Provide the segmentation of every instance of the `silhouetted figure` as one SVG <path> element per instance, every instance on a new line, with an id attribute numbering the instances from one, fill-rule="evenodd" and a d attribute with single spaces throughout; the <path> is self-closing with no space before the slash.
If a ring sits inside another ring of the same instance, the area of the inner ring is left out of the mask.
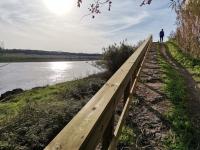
<path id="1" fill-rule="evenodd" d="M 164 31 L 163 28 L 160 32 L 160 41 L 162 44 L 164 36 Z"/>

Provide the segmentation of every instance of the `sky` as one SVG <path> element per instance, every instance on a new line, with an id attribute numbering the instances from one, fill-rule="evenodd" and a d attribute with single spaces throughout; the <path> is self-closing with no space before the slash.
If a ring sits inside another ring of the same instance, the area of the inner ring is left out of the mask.
<path id="1" fill-rule="evenodd" d="M 152 4 L 141 7 L 139 6 L 142 0 L 113 0 L 111 11 L 107 11 L 107 6 L 102 7 L 102 13 L 94 18 L 93 20 L 91 16 L 84 16 L 88 14 L 88 7 L 92 0 L 83 0 L 83 4 L 80 9 L 76 6 L 77 0 L 54 0 L 57 1 L 67 1 L 66 4 L 68 4 L 73 1 L 70 8 L 66 5 L 66 12 L 61 14 L 57 12 L 56 7 L 53 11 L 48 4 L 47 0 L 0 0 L 0 41 L 4 41 L 5 48 L 33 49 L 36 50 L 51 50 L 73 52 L 96 53 L 103 53 L 102 48 L 114 43 L 118 43 L 123 40 L 127 39 L 129 44 L 134 44 L 141 40 L 145 39 L 148 35 L 153 34 L 154 41 L 158 41 L 158 37 L 159 31 L 163 28 L 167 37 L 173 29 L 175 30 L 176 15 L 169 7 L 170 0 L 153 0 Z"/>

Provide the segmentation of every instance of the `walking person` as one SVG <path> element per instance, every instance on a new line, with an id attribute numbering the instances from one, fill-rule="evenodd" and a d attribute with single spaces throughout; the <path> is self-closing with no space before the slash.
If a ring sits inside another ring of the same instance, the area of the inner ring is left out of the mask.
<path id="1" fill-rule="evenodd" d="M 164 31 L 163 28 L 160 32 L 160 41 L 162 44 L 164 36 Z"/>

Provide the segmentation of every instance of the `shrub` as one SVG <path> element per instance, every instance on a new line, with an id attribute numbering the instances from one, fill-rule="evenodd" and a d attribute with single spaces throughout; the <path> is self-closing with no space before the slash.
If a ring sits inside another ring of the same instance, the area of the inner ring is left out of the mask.
<path id="1" fill-rule="evenodd" d="M 113 74 L 117 71 L 120 67 L 129 57 L 134 51 L 136 47 L 135 46 L 131 46 L 126 44 L 123 42 L 121 43 L 119 44 L 121 45 L 114 44 L 106 48 L 104 48 L 103 57 L 103 63 L 110 73 Z"/>

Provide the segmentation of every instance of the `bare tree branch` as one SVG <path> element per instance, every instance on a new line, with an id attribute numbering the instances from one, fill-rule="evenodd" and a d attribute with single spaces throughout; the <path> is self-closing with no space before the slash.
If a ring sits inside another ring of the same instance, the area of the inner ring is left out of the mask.
<path id="1" fill-rule="evenodd" d="M 88 9 L 90 13 L 84 16 L 84 17 L 90 15 L 93 17 L 91 18 L 95 18 L 95 15 L 97 15 L 101 13 L 101 7 L 105 5 L 109 6 L 108 7 L 108 11 L 110 11 L 111 10 L 112 0 L 94 0 L 94 2 L 90 4 L 89 8 Z M 183 4 L 187 1 L 189 0 L 169 0 L 170 2 L 170 7 L 174 9 L 175 9 L 179 8 L 177 7 Z M 143 2 L 139 5 L 141 6 L 146 5 L 148 4 L 149 6 L 152 2 L 152 0 L 140 0 Z M 82 0 L 78 0 L 77 2 L 77 6 L 80 7 L 82 6 L 80 5 L 84 2 Z"/>

